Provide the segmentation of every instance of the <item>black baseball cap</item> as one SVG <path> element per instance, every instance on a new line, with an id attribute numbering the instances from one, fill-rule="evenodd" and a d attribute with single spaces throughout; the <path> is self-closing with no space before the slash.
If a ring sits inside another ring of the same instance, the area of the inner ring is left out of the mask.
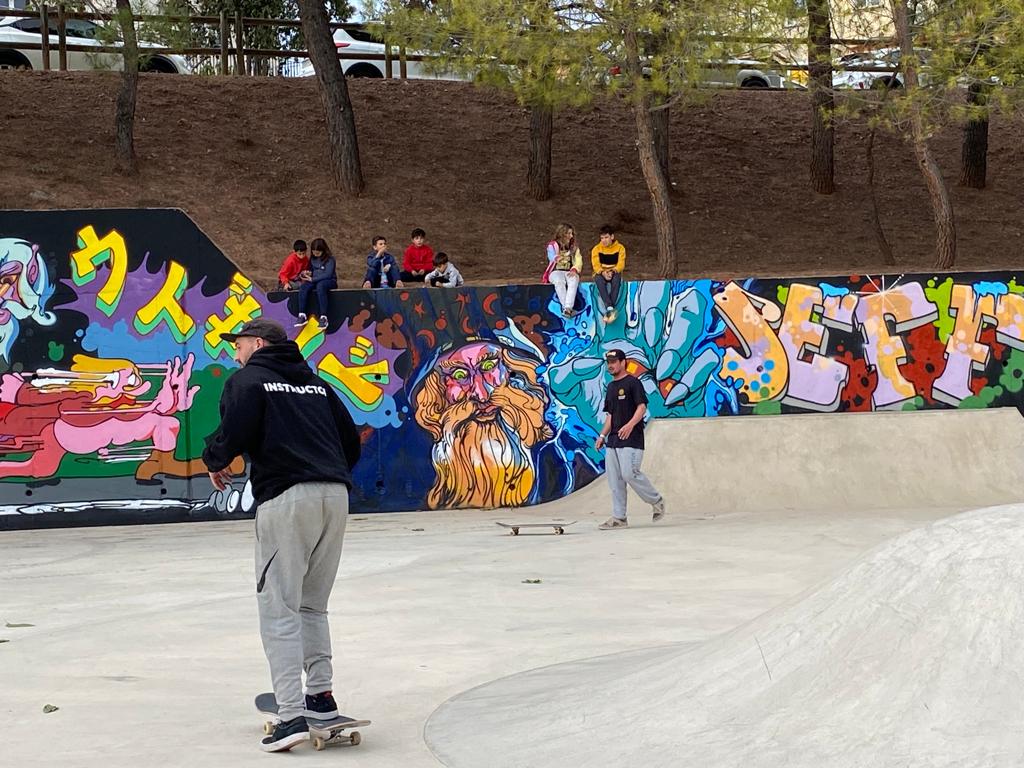
<path id="1" fill-rule="evenodd" d="M 283 326 L 273 320 L 262 318 L 257 318 L 246 323 L 236 333 L 220 333 L 221 338 L 232 343 L 241 337 L 261 338 L 272 344 L 282 343 L 288 340 L 287 334 Z"/>
<path id="2" fill-rule="evenodd" d="M 612 349 L 607 351 L 604 356 L 607 362 L 616 361 L 626 361 L 626 354 L 620 349 Z"/>

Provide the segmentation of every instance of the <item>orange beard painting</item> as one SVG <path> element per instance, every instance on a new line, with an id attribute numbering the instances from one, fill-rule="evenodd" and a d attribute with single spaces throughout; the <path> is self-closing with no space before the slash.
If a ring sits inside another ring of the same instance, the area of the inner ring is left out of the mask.
<path id="1" fill-rule="evenodd" d="M 492 349 L 502 374 L 493 387 L 477 387 L 473 394 L 453 400 L 445 382 L 445 374 L 436 368 L 428 374 L 416 397 L 416 421 L 433 436 L 435 443 L 431 456 L 437 478 L 427 497 L 428 508 L 487 508 L 521 505 L 527 501 L 536 481 L 536 468 L 531 449 L 537 444 L 551 438 L 553 432 L 543 419 L 548 400 L 547 395 L 537 378 L 537 363 L 497 344 L 477 345 Z"/>

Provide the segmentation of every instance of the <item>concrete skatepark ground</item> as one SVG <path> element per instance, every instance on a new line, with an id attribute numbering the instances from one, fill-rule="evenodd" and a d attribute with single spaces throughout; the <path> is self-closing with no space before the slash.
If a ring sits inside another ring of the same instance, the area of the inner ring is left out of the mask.
<path id="1" fill-rule="evenodd" d="M 337 694 L 345 711 L 374 720 L 355 750 L 263 755 L 256 748 L 262 731 L 251 700 L 269 684 L 255 623 L 251 522 L 12 532 L 0 536 L 0 663 L 5 765 L 247 765 L 276 760 L 357 761 L 360 766 L 735 765 L 1019 765 L 1022 739 L 1005 726 L 1022 699 L 1016 642 L 1020 606 L 1006 586 L 1019 579 L 1017 506 L 928 526 L 962 510 L 1021 501 L 1024 425 L 1016 411 L 986 411 L 682 420 L 652 428 L 645 466 L 669 499 L 669 519 L 655 526 L 634 497 L 629 531 L 597 532 L 609 509 L 603 481 L 553 505 L 521 511 L 421 512 L 352 518 L 331 610 Z M 919 760 L 870 734 L 908 713 L 899 691 L 917 691 L 921 676 L 934 680 L 928 718 L 914 722 L 936 747 Z M 843 729 L 845 711 L 861 717 L 846 754 L 807 751 L 805 720 L 833 691 L 840 704 L 826 706 L 829 727 Z M 580 519 L 565 535 L 506 536 L 494 520 Z M 787 688 L 774 688 L 750 673 L 751 636 L 760 639 L 764 663 Z M 856 657 L 859 646 L 871 657 L 928 662 L 912 675 Z M 942 755 L 942 743 L 962 745 L 994 735 L 982 753 Z M 982 715 L 965 736 L 953 727 L 961 704 Z M 796 654 L 793 636 L 814 636 L 823 619 L 831 631 Z M 904 598 L 926 608 L 927 624 L 906 613 Z M 877 722 L 852 706 L 862 699 Z M 961 547 L 958 536 L 971 534 L 975 547 Z M 744 734 L 758 752 L 742 751 Z M 990 620 L 970 625 L 977 610 Z"/>

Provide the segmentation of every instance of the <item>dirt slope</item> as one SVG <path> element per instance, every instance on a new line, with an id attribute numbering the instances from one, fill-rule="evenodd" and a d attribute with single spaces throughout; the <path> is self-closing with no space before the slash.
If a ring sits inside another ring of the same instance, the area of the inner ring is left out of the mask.
<path id="1" fill-rule="evenodd" d="M 630 276 L 652 275 L 654 240 L 646 191 L 638 168 L 629 113 L 617 102 L 562 114 L 557 118 L 554 154 L 555 197 L 541 204 L 523 196 L 528 114 L 506 96 L 465 84 L 416 81 L 355 81 L 351 83 L 368 190 L 356 201 L 335 192 L 325 162 L 324 124 L 314 82 L 291 80 L 142 76 L 136 139 L 142 162 L 140 176 L 127 180 L 111 174 L 111 129 L 117 74 L 0 72 L 0 112 L 5 159 L 0 207 L 174 206 L 184 208 L 245 271 L 267 286 L 294 238 L 324 236 L 338 255 L 346 285 L 358 280 L 371 235 L 384 233 L 399 256 L 413 226 L 424 226 L 434 247 L 448 251 L 471 282 L 536 280 L 543 269 L 543 245 L 558 221 L 574 223 L 588 247 L 601 223 L 614 223 L 630 251 Z M 673 158 L 683 275 L 776 275 L 883 271 L 868 223 L 862 125 L 842 125 L 838 131 L 838 193 L 826 199 L 807 190 L 808 103 L 805 93 L 719 93 L 704 104 L 673 111 Z M 999 119 L 992 126 L 989 189 L 981 192 L 953 188 L 959 226 L 962 269 L 1020 265 L 1024 225 L 1020 182 L 1024 168 L 1024 123 Z M 887 136 L 878 147 L 885 224 L 894 243 L 900 271 L 927 269 L 931 261 L 931 213 L 908 146 Z M 960 135 L 952 130 L 935 141 L 950 182 L 956 182 Z"/>

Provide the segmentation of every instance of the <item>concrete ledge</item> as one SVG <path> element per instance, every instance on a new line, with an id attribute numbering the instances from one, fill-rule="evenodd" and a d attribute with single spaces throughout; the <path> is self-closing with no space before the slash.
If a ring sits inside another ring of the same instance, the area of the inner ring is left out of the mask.
<path id="1" fill-rule="evenodd" d="M 658 421 L 649 428 L 644 468 L 661 491 L 683 512 L 729 512 L 755 509 L 882 509 L 927 507 L 970 508 L 1024 501 L 1024 420 L 1015 408 L 976 410 L 753 416 Z"/>

